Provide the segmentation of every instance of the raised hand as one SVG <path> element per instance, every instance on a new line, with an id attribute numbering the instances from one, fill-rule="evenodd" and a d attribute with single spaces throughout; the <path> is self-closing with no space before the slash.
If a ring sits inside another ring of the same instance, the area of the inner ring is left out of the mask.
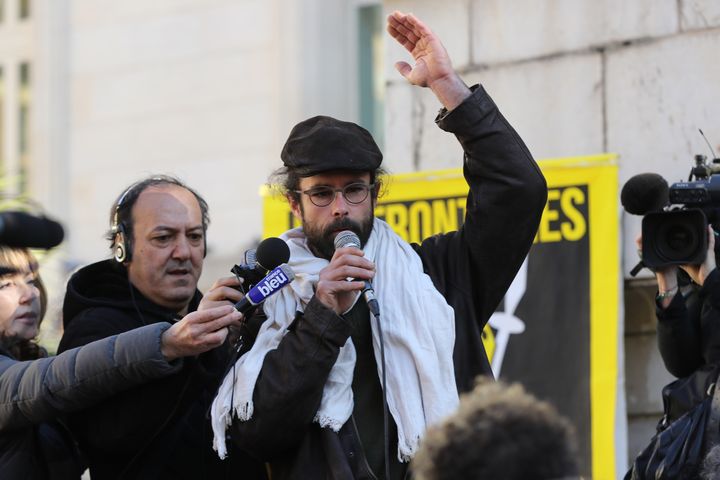
<path id="1" fill-rule="evenodd" d="M 198 355 L 223 344 L 228 334 L 228 326 L 239 326 L 243 315 L 228 304 L 200 311 L 191 312 L 178 322 L 174 324 L 161 335 L 161 352 L 167 360 L 173 360 L 182 357 Z"/>
<path id="2" fill-rule="evenodd" d="M 470 93 L 468 88 L 453 69 L 449 55 L 437 36 L 421 21 L 411 14 L 405 14 L 395 10 L 388 18 L 387 31 L 394 38 L 408 50 L 415 61 L 415 65 L 411 66 L 407 62 L 399 61 L 395 63 L 397 70 L 411 83 L 418 86 L 431 88 L 441 102 L 449 111 L 461 103 Z"/>

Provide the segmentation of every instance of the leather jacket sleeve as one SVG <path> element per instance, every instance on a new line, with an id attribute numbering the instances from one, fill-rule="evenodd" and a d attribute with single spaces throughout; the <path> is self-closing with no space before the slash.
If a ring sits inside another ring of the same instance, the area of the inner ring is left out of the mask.
<path id="1" fill-rule="evenodd" d="M 458 231 L 433 236 L 423 241 L 421 246 L 416 248 L 428 273 L 441 293 L 447 298 L 454 289 L 464 291 L 475 299 L 474 314 L 480 331 L 503 297 L 529 250 L 537 230 L 547 196 L 546 182 L 532 156 L 519 136 L 503 116 L 482 86 L 474 86 L 472 96 L 451 112 L 441 111 L 436 121 L 442 129 L 455 134 L 464 151 L 464 175 L 470 189 L 467 199 L 465 223 Z"/>

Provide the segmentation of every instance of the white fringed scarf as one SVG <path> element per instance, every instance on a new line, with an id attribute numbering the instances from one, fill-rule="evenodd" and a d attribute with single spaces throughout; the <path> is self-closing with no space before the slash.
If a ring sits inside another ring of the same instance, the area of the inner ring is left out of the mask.
<path id="1" fill-rule="evenodd" d="M 387 392 L 389 410 L 398 427 L 398 460 L 409 461 L 417 450 L 419 442 L 427 426 L 436 423 L 457 408 L 458 401 L 453 362 L 455 335 L 454 312 L 423 270 L 422 263 L 417 253 L 382 220 L 375 219 L 373 229 L 364 251 L 365 257 L 374 262 L 376 269 L 373 285 L 381 310 L 380 318 L 385 344 Z M 215 448 L 221 458 L 226 457 L 225 431 L 232 421 L 231 411 L 241 421 L 248 421 L 253 415 L 253 391 L 266 354 L 278 346 L 298 311 L 303 311 L 313 295 L 320 271 L 327 265 L 328 261 L 314 256 L 309 249 L 302 229 L 296 228 L 280 236 L 290 245 L 291 259 L 289 263 L 296 275 L 290 286 L 266 300 L 263 307 L 268 319 L 261 327 L 253 347 L 236 362 L 234 375 L 232 370 L 226 376 L 213 403 L 211 411 Z M 353 342 L 349 339 L 341 349 L 324 388 L 321 404 L 314 421 L 337 432 L 351 416 L 353 409 L 352 383 L 356 354 Z M 379 378 L 381 377 L 379 338 L 375 321 L 371 318 L 372 337 Z"/>

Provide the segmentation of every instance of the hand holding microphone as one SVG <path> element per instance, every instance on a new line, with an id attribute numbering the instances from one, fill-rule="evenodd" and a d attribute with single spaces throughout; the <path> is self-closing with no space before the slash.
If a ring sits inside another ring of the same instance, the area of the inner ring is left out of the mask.
<path id="1" fill-rule="evenodd" d="M 245 262 L 240 265 L 235 265 L 231 270 L 235 276 L 223 277 L 216 281 L 204 295 L 197 309 L 201 310 L 212 308 L 230 303 L 234 305 L 242 300 L 244 289 L 250 288 L 262 280 L 271 270 L 289 261 L 290 253 L 288 245 L 282 240 L 276 237 L 269 237 L 261 242 L 256 249 L 250 250 L 245 253 Z"/>
<path id="2" fill-rule="evenodd" d="M 228 334 L 228 327 L 239 326 L 242 315 L 233 309 L 229 305 L 225 305 L 200 311 L 191 312 L 164 332 L 161 337 L 161 351 L 165 358 L 169 361 L 182 357 L 198 355 L 222 345 Z"/>
<path id="3" fill-rule="evenodd" d="M 282 264 L 273 270 L 250 290 L 245 297 L 235 304 L 235 309 L 244 314 L 252 308 L 259 305 L 272 295 L 278 292 L 293 281 L 295 276 L 293 270 L 286 264 Z"/>
<path id="4" fill-rule="evenodd" d="M 234 266 L 230 271 L 238 277 L 243 279 L 243 284 L 246 288 L 250 288 L 261 280 L 266 276 L 268 272 L 280 265 L 289 261 L 290 255 L 290 251 L 286 242 L 279 238 L 275 237 L 269 237 L 261 242 L 256 249 L 252 249 L 245 252 L 245 261 L 243 264 Z"/>
<path id="5" fill-rule="evenodd" d="M 344 231 L 337 234 L 335 241 L 336 250 L 328 266 L 321 271 L 316 290 L 316 297 L 325 305 L 340 315 L 348 311 L 354 303 L 358 292 L 368 293 L 372 292 L 369 281 L 374 277 L 375 271 L 374 264 L 363 256 L 358 236 L 350 231 Z"/>

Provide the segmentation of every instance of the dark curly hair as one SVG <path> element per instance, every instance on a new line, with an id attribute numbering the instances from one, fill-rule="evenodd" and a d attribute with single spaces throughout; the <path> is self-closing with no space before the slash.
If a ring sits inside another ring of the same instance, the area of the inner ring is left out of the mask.
<path id="1" fill-rule="evenodd" d="M 545 480 L 577 477 L 579 469 L 572 426 L 551 405 L 528 394 L 520 384 L 508 385 L 488 379 L 478 380 L 475 390 L 462 396 L 458 411 L 442 423 L 429 429 L 419 451 L 413 461 L 412 468 L 416 480 L 456 480 L 463 479 L 512 480 Z"/>

